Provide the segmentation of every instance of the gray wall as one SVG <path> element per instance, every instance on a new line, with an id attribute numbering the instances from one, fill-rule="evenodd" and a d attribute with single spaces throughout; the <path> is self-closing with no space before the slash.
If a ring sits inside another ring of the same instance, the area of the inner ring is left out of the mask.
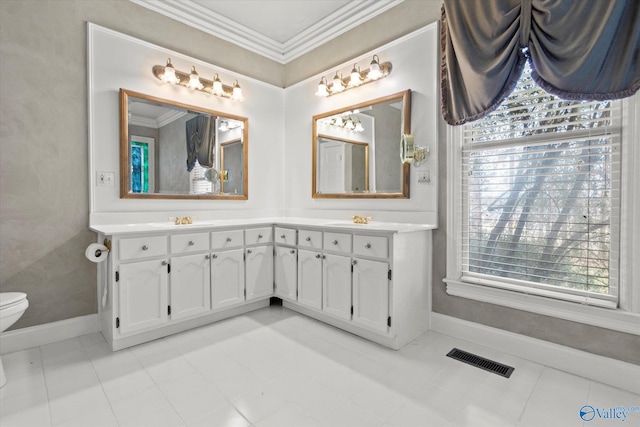
<path id="1" fill-rule="evenodd" d="M 80 1 L 60 0 L 0 0 L 0 291 L 22 291 L 28 293 L 31 306 L 14 328 L 18 328 L 96 313 L 96 266 L 83 259 L 84 248 L 96 238 L 88 229 L 86 42 L 86 20 L 177 51 L 213 64 L 280 86 L 289 86 L 435 21 L 440 18 L 440 0 L 407 0 L 381 15 L 291 62 L 286 67 L 154 13 L 125 0 Z M 440 152 L 439 229 L 434 232 L 433 287 L 433 310 L 437 312 L 614 358 L 640 364 L 640 340 L 637 336 L 447 295 L 444 287 L 446 242 L 446 145 L 441 131 Z"/>
<path id="2" fill-rule="evenodd" d="M 158 175 L 160 175 L 159 182 L 159 187 L 156 191 L 160 193 L 168 193 L 189 194 L 191 182 L 190 181 L 190 174 L 187 170 L 186 122 L 196 116 L 188 114 L 164 126 L 160 130 L 159 147 L 158 153 L 159 165 Z"/>

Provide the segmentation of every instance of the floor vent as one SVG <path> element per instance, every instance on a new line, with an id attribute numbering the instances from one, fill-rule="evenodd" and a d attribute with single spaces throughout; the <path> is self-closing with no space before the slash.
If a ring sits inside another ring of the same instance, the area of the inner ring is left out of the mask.
<path id="1" fill-rule="evenodd" d="M 454 348 L 447 354 L 447 356 L 460 361 L 507 378 L 509 378 L 514 370 L 514 368 L 476 355 Z"/>

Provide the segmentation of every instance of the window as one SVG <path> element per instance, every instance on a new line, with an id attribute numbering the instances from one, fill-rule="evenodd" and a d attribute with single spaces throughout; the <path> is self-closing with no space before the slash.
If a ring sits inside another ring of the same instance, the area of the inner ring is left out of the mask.
<path id="1" fill-rule="evenodd" d="M 610 308 L 618 307 L 620 223 L 620 173 L 621 101 L 587 102 L 565 101 L 547 93 L 534 82 L 527 68 L 510 97 L 495 111 L 481 120 L 464 125 L 459 132 L 458 176 L 456 228 L 458 278 L 462 282 Z"/>

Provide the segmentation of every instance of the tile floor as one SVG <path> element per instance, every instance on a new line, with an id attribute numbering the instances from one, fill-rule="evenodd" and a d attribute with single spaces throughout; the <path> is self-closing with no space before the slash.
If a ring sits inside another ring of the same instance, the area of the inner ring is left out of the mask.
<path id="1" fill-rule="evenodd" d="M 630 413 L 626 421 L 597 418 L 585 423 L 579 415 L 580 407 L 589 404 L 597 407 L 640 406 L 640 396 L 430 331 L 399 351 L 390 350 L 281 307 L 272 307 L 117 352 L 111 352 L 99 333 L 5 355 L 3 359 L 9 383 L 0 392 L 0 427 L 76 426 L 89 427 L 112 426 L 194 426 L 317 427 L 484 426 L 640 426 L 640 413 Z M 516 367 L 509 380 L 445 357 L 453 346 Z"/>

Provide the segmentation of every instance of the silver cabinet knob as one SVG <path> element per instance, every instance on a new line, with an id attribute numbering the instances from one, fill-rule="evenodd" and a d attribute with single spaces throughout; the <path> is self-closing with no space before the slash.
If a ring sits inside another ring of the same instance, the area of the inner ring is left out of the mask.
<path id="1" fill-rule="evenodd" d="M 323 256 L 320 254 L 316 254 L 315 258 L 316 257 L 318 259 L 319 259 Z"/>
<path id="2" fill-rule="evenodd" d="M 164 266 L 168 264 L 167 261 L 162 261 L 161 265 L 162 264 Z"/>
<path id="3" fill-rule="evenodd" d="M 284 234 L 280 236 L 282 240 L 283 239 L 286 239 L 286 237 Z"/>
<path id="4" fill-rule="evenodd" d="M 188 244 L 190 246 L 194 246 L 195 244 L 195 242 L 191 241 L 189 241 Z"/>
<path id="5" fill-rule="evenodd" d="M 338 243 L 337 239 L 336 241 L 335 239 L 332 243 L 334 244 L 332 245 L 337 245 Z"/>
<path id="6" fill-rule="evenodd" d="M 352 260 L 352 265 L 356 265 L 357 264 L 357 260 Z"/>
<path id="7" fill-rule="evenodd" d="M 365 248 L 370 249 L 371 248 L 371 244 L 367 243 L 365 246 Z"/>
<path id="8" fill-rule="evenodd" d="M 208 259 L 206 260 L 210 259 L 210 255 L 206 254 L 208 255 L 205 255 L 205 259 Z"/>
<path id="9" fill-rule="evenodd" d="M 307 241 L 311 241 L 311 237 L 307 237 L 306 240 Z"/>
<path id="10" fill-rule="evenodd" d="M 142 248 L 143 252 L 144 251 L 148 250 L 148 246 L 147 245 L 143 245 Z"/>
<path id="11" fill-rule="evenodd" d="M 231 242 L 233 240 L 229 237 L 227 237 L 226 240 L 227 242 Z"/>
<path id="12" fill-rule="evenodd" d="M 219 257 L 215 254 L 213 254 L 212 257 L 213 259 L 217 259 Z"/>
<path id="13" fill-rule="evenodd" d="M 251 248 L 250 250 L 249 248 L 247 251 L 248 254 L 251 254 L 252 252 Z"/>
<path id="14" fill-rule="evenodd" d="M 295 254 L 295 250 L 291 249 L 293 250 L 290 250 L 291 255 L 292 254 Z"/>
<path id="15" fill-rule="evenodd" d="M 261 235 L 260 233 L 258 236 L 258 239 L 262 239 L 263 237 L 262 233 Z"/>

